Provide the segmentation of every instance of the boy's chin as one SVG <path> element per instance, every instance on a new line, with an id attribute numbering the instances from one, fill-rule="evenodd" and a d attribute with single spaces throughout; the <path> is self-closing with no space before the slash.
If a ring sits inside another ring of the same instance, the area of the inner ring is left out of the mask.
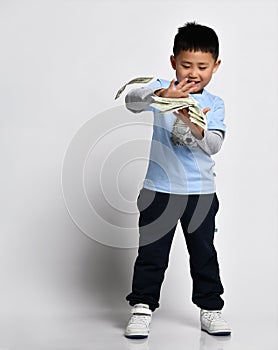
<path id="1" fill-rule="evenodd" d="M 191 94 L 201 93 L 203 90 L 204 89 L 200 86 L 195 86 L 197 87 L 193 87 L 191 91 Z"/>

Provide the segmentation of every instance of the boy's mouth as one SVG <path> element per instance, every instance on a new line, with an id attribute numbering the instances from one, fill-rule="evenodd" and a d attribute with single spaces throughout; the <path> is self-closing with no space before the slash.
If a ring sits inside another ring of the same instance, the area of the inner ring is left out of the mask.
<path id="1" fill-rule="evenodd" d="M 200 81 L 188 80 L 187 83 L 191 83 L 194 82 L 196 84 L 200 83 Z"/>

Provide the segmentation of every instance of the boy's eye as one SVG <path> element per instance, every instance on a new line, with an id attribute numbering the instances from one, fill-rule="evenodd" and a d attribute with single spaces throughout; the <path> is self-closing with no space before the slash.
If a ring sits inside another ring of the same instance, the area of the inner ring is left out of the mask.
<path id="1" fill-rule="evenodd" d="M 207 69 L 207 67 L 201 67 L 198 69 L 203 70 Z"/>
<path id="2" fill-rule="evenodd" d="M 183 68 L 188 69 L 191 67 L 189 66 L 183 65 Z"/>

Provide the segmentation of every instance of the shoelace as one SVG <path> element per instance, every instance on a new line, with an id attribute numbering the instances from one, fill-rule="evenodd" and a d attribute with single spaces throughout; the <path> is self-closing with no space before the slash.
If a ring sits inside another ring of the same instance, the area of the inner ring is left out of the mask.
<path id="1" fill-rule="evenodd" d="M 149 315 L 139 314 L 132 314 L 130 320 L 129 324 L 130 323 L 134 323 L 139 324 L 137 323 L 143 324 L 147 326 L 148 326 L 148 325 L 150 321 L 150 317 Z"/>
<path id="2" fill-rule="evenodd" d="M 217 311 L 219 312 L 204 312 L 203 315 L 205 318 L 211 321 L 223 320 L 222 319 L 222 317 L 221 312 Z"/>

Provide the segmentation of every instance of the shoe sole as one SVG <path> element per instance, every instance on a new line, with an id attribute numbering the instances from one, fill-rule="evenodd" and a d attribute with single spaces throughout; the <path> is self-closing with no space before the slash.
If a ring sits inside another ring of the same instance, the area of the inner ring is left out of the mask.
<path id="1" fill-rule="evenodd" d="M 125 337 L 131 339 L 143 339 L 148 337 L 148 335 L 137 334 L 133 335 L 129 335 L 125 334 Z"/>
<path id="2" fill-rule="evenodd" d="M 227 336 L 231 335 L 231 331 L 224 331 L 214 332 L 210 332 L 207 330 L 202 328 L 201 330 L 204 331 L 210 335 L 221 336 Z"/>

